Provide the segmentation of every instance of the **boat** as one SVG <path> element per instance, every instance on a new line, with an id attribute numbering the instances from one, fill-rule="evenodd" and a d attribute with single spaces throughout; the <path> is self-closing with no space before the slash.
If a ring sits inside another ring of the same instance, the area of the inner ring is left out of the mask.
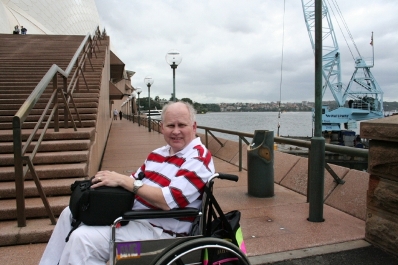
<path id="1" fill-rule="evenodd" d="M 147 111 L 141 111 L 141 115 L 145 115 L 146 117 L 150 116 L 152 120 L 153 119 L 158 119 L 160 120 L 161 118 L 162 110 L 158 110 L 156 109 L 154 110 L 149 110 L 151 111 L 145 110 Z"/>

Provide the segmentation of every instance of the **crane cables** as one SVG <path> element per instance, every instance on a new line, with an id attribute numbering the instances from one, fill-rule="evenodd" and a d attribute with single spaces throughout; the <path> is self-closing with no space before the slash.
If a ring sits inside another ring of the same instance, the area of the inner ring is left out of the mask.
<path id="1" fill-rule="evenodd" d="M 360 57 L 361 57 L 360 53 L 357 47 L 353 37 L 343 16 L 340 8 L 336 0 L 331 0 L 337 13 L 340 18 L 346 31 L 349 36 L 354 47 Z M 330 8 L 334 17 L 335 17 L 335 21 L 336 21 L 339 27 L 347 46 L 355 62 L 355 58 L 348 43 L 344 33 L 336 16 L 332 8 Z M 328 2 L 328 6 L 331 7 L 331 5 L 329 2 L 329 0 L 325 0 Z"/>
<path id="2" fill-rule="evenodd" d="M 280 70 L 281 74 L 280 77 L 279 96 L 278 115 L 277 134 L 278 138 L 279 136 L 280 121 L 281 107 L 282 88 L 283 66 L 284 52 L 284 40 L 285 22 L 285 3 L 286 1 L 284 0 L 283 13 L 283 22 L 282 39 L 282 43 L 281 62 Z"/>

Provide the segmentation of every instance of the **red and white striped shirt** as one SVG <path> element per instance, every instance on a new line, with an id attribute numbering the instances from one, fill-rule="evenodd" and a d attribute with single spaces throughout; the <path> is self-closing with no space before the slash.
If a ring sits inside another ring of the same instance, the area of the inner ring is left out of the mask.
<path id="1" fill-rule="evenodd" d="M 182 150 L 171 156 L 169 154 L 170 146 L 168 145 L 157 149 L 150 153 L 142 166 L 130 177 L 138 178 L 138 174 L 143 171 L 146 177 L 142 180 L 144 184 L 161 188 L 166 202 L 171 209 L 176 208 L 194 207 L 199 209 L 201 206 L 201 201 L 204 188 L 208 180 L 215 172 L 214 164 L 211 153 L 201 142 L 200 138 L 198 137 L 192 141 Z M 182 219 L 164 218 L 162 219 L 154 219 L 148 220 L 151 224 L 176 233 L 185 233 L 189 232 L 193 219 Z M 158 209 L 137 195 L 133 206 L 133 210 L 146 209 Z"/>

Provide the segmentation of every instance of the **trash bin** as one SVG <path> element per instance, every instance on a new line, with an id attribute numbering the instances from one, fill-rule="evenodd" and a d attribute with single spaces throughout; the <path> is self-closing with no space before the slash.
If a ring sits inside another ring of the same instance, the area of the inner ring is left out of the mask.
<path id="1" fill-rule="evenodd" d="M 273 131 L 261 130 L 255 130 L 254 136 L 251 144 L 248 148 L 247 153 L 248 191 L 249 195 L 257 197 L 274 197 L 274 139 Z"/>

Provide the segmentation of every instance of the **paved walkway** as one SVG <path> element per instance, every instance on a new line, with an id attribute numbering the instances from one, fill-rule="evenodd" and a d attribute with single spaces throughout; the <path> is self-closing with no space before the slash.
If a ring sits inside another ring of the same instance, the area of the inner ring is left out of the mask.
<path id="1" fill-rule="evenodd" d="M 279 185 L 275 184 L 275 196 L 271 198 L 260 198 L 250 197 L 247 193 L 247 171 L 239 172 L 237 167 L 215 157 L 215 164 L 217 172 L 224 172 L 238 175 L 240 179 L 237 183 L 219 180 L 215 185 L 215 194 L 222 207 L 226 212 L 238 208 L 242 213 L 241 224 L 249 257 L 253 265 L 270 263 L 287 264 L 359 264 L 358 255 L 368 260 L 363 253 L 374 253 L 366 250 L 373 247 L 364 240 L 365 230 L 365 225 L 364 221 L 328 206 L 324 205 L 324 222 L 315 223 L 307 221 L 310 206 L 306 202 L 306 197 Z M 163 136 L 157 132 L 149 133 L 147 128 L 123 119 L 121 120 L 113 121 L 101 168 L 114 171 L 128 175 L 140 166 L 150 151 L 165 144 Z M 26 246 L 14 247 L 13 252 L 18 252 L 28 256 L 29 258 L 14 264 L 37 264 L 46 244 L 35 244 Z M 398 264 L 397 259 L 377 249 L 379 256 L 375 255 L 381 263 L 365 263 L 368 264 Z M 332 262 L 340 254 L 344 252 L 347 263 Z M 294 263 L 290 259 L 305 258 L 299 263 Z M 336 253 L 328 261 L 327 253 Z M 355 252 L 361 249 L 365 251 Z"/>

